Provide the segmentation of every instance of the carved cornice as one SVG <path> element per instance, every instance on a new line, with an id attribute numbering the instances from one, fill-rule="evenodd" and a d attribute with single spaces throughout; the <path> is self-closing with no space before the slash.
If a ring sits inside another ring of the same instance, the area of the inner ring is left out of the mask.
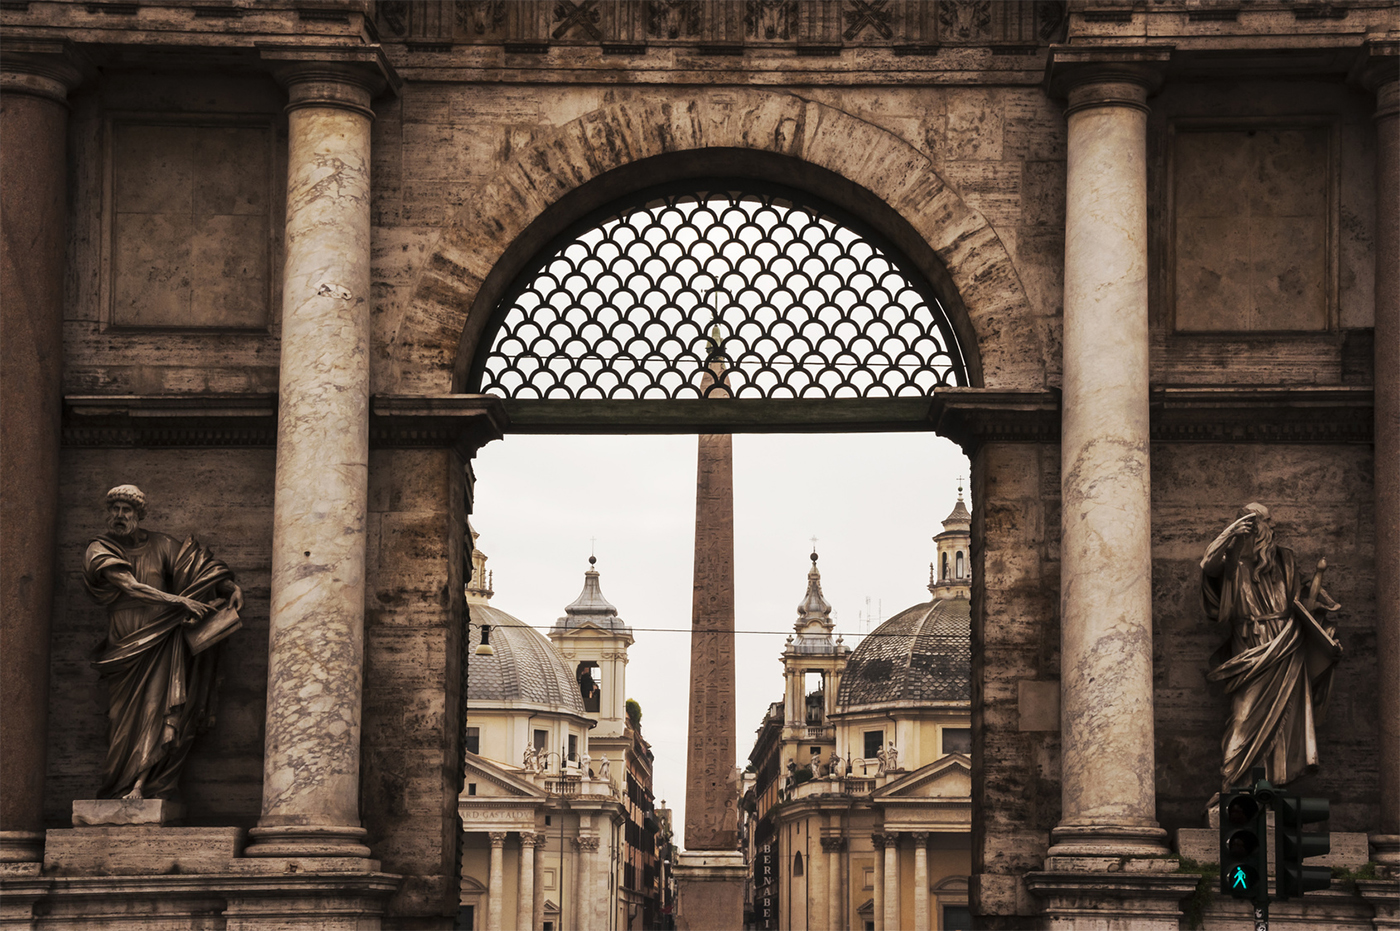
<path id="1" fill-rule="evenodd" d="M 91 66 L 78 53 L 72 43 L 65 40 L 43 40 L 7 36 L 0 39 L 0 93 L 36 96 L 66 106 L 68 92 L 83 82 L 85 71 L 91 71 Z"/>
<path id="2" fill-rule="evenodd" d="M 336 44 L 314 45 L 299 43 L 255 42 L 260 58 L 269 65 L 280 82 L 291 87 L 309 82 L 356 85 L 374 97 L 386 91 L 396 95 L 405 83 L 387 58 L 379 45 L 351 45 Z M 303 106 L 316 105 L 341 106 L 344 102 L 339 95 L 333 95 L 325 100 L 299 100 L 293 96 L 293 105 Z"/>
<path id="3" fill-rule="evenodd" d="M 275 447 L 277 434 L 277 400 L 275 395 L 225 395 L 205 394 L 170 396 L 68 396 L 64 401 L 63 444 L 75 448 Z M 499 399 L 484 396 L 454 395 L 429 397 L 372 397 L 370 407 L 370 448 L 436 448 L 455 447 L 468 456 L 485 443 L 501 437 L 508 422 Z"/>
<path id="4" fill-rule="evenodd" d="M 1097 96 L 1090 85 L 1111 88 L 1115 85 L 1141 85 L 1147 95 L 1157 92 L 1164 80 L 1166 68 L 1172 57 L 1173 47 L 1169 45 L 1141 45 L 1129 47 L 1089 47 L 1056 45 L 1052 46 L 1046 66 L 1046 88 L 1051 95 L 1059 98 L 1070 97 L 1070 110 L 1099 106 L 1121 105 L 1146 108 L 1135 93 L 1130 99 L 1109 91 Z"/>
<path id="5" fill-rule="evenodd" d="M 1151 440 L 1155 443 L 1209 442 L 1252 443 L 1370 443 L 1373 430 L 1373 393 L 1369 387 L 1321 387 L 1231 386 L 1227 387 L 1155 387 L 1151 393 Z M 1059 443 L 1061 397 L 1058 391 L 1020 392 L 970 388 L 942 389 L 934 396 L 929 418 L 938 433 L 955 441 L 969 453 L 988 442 Z"/>

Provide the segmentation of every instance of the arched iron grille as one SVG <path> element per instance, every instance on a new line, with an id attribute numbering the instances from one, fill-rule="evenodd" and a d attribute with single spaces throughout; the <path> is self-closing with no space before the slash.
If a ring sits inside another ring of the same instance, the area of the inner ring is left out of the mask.
<path id="1" fill-rule="evenodd" d="M 871 231 L 812 197 L 784 189 L 715 182 L 648 192 L 589 217 L 556 239 L 497 306 L 489 352 L 478 360 L 470 382 L 476 391 L 514 399 L 682 399 L 717 394 L 743 398 L 923 397 L 939 386 L 967 385 L 965 364 L 943 306 L 921 277 L 906 270 L 906 260 Z M 723 371 L 721 381 L 706 375 Z"/>

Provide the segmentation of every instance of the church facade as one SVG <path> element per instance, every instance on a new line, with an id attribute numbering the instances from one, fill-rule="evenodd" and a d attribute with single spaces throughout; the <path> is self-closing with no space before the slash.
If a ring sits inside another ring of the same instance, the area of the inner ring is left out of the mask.
<path id="1" fill-rule="evenodd" d="M 749 898 L 749 927 L 797 929 L 881 927 L 936 931 L 971 927 L 968 893 L 972 865 L 971 578 L 967 563 L 971 518 L 961 494 L 936 538 L 937 561 L 930 565 L 930 601 L 905 609 L 879 625 L 853 651 L 833 638 L 832 607 L 823 597 L 815 558 L 794 634 L 782 656 L 786 685 L 783 701 L 772 704 L 750 753 L 746 798 L 746 851 L 753 878 Z"/>
<path id="2" fill-rule="evenodd" d="M 971 461 L 971 913 L 988 929 L 1095 922 L 1176 929 L 1199 881 L 1177 855 L 1217 790 L 1232 699 L 1206 677 L 1224 636 L 1199 601 L 1204 547 L 1250 503 L 1262 504 L 1308 574 L 1323 556 L 1342 654 L 1315 732 L 1317 765 L 1293 785 L 1332 802 L 1329 830 L 1352 841 L 1344 869 L 1400 867 L 1400 691 L 1400 28 L 1393 0 L 1194 0 L 998 3 L 975 0 L 617 0 L 283 0 L 0 2 L 0 394 L 0 560 L 0 873 L 6 922 L 43 929 L 69 925 L 448 929 L 462 904 L 462 863 L 492 863 L 491 842 L 469 854 L 460 831 L 469 706 L 472 456 L 483 444 L 523 432 L 932 430 L 960 442 Z M 102 783 L 108 712 L 90 657 L 111 615 L 84 587 L 84 553 L 104 528 L 104 491 L 131 482 L 146 494 L 146 527 L 211 548 L 238 578 L 242 628 L 220 645 L 219 711 L 187 760 L 179 819 L 74 824 Z M 702 217 L 744 263 L 812 238 L 810 279 L 781 288 L 670 262 Z M 1385 922 L 1396 906 L 1387 885 L 1360 872 L 1345 890 L 1280 906 L 1299 921 Z M 653 225 L 658 246 L 631 282 L 607 283 L 598 263 Z M 733 399 L 703 404 L 698 373 L 723 360 Z"/>

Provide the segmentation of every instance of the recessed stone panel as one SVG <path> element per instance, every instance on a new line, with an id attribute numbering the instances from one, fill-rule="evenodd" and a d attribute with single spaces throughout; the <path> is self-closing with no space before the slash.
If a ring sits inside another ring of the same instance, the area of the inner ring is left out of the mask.
<path id="1" fill-rule="evenodd" d="M 113 120 L 110 135 L 110 185 L 107 205 L 110 320 L 116 326 L 251 328 L 266 326 L 269 318 L 273 130 L 269 121 L 147 121 L 133 118 Z"/>
<path id="2" fill-rule="evenodd" d="M 1331 283 L 1329 244 L 1332 229 L 1330 127 L 1320 126 L 1177 130 L 1173 146 L 1175 327 L 1178 332 L 1326 330 L 1329 322 Z"/>

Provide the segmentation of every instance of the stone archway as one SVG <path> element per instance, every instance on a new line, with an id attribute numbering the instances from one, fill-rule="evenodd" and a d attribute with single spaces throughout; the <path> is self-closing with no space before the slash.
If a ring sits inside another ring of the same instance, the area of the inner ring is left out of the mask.
<path id="1" fill-rule="evenodd" d="M 1012 258 L 994 228 L 941 177 L 933 161 L 899 137 L 840 110 L 788 94 L 742 91 L 711 96 L 679 106 L 664 102 L 605 107 L 574 120 L 519 151 L 516 164 L 464 205 L 440 236 L 396 327 L 381 385 L 388 393 L 431 394 L 460 390 L 492 307 L 529 258 L 565 225 L 610 200 L 662 181 L 704 175 L 723 174 L 778 181 L 817 192 L 861 217 L 898 245 L 943 293 L 968 360 L 973 386 L 1036 390 L 1045 387 L 1045 342 L 1040 319 L 1033 314 Z"/>

